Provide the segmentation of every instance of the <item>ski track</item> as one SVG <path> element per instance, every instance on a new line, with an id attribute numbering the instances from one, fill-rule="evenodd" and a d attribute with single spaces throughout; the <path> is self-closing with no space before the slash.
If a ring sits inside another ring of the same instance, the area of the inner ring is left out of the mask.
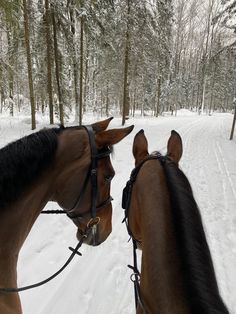
<path id="1" fill-rule="evenodd" d="M 112 183 L 113 207 L 113 232 L 107 241 L 98 247 L 94 248 L 85 246 L 80 249 L 84 256 L 76 258 L 62 274 L 51 282 L 42 287 L 21 293 L 21 297 L 24 314 L 135 314 L 134 305 L 133 287 L 130 277 L 131 271 L 127 268 L 127 264 L 132 263 L 132 247 L 124 224 L 120 224 L 123 218 L 123 211 L 121 205 L 122 190 L 134 166 L 134 161 L 132 155 L 132 145 L 135 134 L 143 128 L 148 139 L 150 152 L 157 150 L 165 154 L 167 141 L 173 128 L 180 133 L 183 141 L 183 155 L 180 166 L 187 176 L 192 186 L 194 194 L 200 209 L 218 280 L 219 286 L 222 296 L 230 310 L 230 314 L 236 314 L 236 181 L 236 169 L 235 165 L 236 147 L 236 142 L 228 140 L 232 118 L 231 114 L 216 114 L 212 116 L 200 116 L 193 114 L 174 117 L 170 116 L 158 118 L 130 119 L 129 124 L 135 123 L 135 128 L 131 135 L 116 146 L 114 156 L 112 161 L 115 169 L 116 175 Z M 38 218 L 29 235 L 20 254 L 18 269 L 18 280 L 19 286 L 30 284 L 46 278 L 62 266 L 70 253 L 67 247 L 71 245 L 76 245 L 76 228 L 66 217 L 42 215 Z M 22 118 L 8 119 L 0 117 L 0 146 L 29 133 L 29 125 L 22 124 Z M 114 119 L 111 126 L 120 126 L 120 119 Z M 49 203 L 46 208 L 58 208 L 55 204 Z"/>

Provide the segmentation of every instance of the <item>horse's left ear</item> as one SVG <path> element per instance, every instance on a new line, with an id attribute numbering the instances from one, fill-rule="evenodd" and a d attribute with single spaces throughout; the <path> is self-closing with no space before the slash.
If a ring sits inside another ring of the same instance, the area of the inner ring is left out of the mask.
<path id="1" fill-rule="evenodd" d="M 167 148 L 167 156 L 172 160 L 178 165 L 180 159 L 182 155 L 183 150 L 182 145 L 182 140 L 180 136 L 176 131 L 172 130 L 171 133 L 171 135 L 168 141 Z"/>
<path id="2" fill-rule="evenodd" d="M 140 130 L 135 136 L 133 144 L 133 155 L 135 159 L 135 166 L 137 166 L 148 154 L 148 143 L 144 133 L 144 130 Z"/>
<path id="3" fill-rule="evenodd" d="M 106 129 L 108 126 L 110 122 L 113 118 L 114 117 L 111 117 L 107 119 L 102 121 L 97 122 L 93 124 L 92 123 L 92 127 L 95 133 L 96 133 L 106 130 Z"/>
<path id="4" fill-rule="evenodd" d="M 123 139 L 125 137 L 133 130 L 134 126 L 133 125 L 125 128 L 116 129 L 112 129 L 105 131 L 100 132 L 95 135 L 95 140 L 98 147 L 99 148 L 101 148 L 105 146 L 113 145 L 117 143 Z"/>

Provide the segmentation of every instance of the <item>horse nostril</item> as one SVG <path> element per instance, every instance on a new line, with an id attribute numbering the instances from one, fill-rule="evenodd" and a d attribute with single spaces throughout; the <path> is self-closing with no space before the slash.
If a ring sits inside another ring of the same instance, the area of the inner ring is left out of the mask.
<path id="1" fill-rule="evenodd" d="M 111 176 L 107 175 L 105 177 L 106 182 L 107 181 L 111 180 Z"/>
<path id="2" fill-rule="evenodd" d="M 105 177 L 105 181 L 109 183 L 111 182 L 114 176 L 113 174 L 111 175 L 106 175 Z"/>

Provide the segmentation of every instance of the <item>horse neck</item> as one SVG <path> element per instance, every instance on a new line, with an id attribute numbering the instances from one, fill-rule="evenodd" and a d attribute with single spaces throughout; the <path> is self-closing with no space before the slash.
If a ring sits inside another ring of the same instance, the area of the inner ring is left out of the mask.
<path id="1" fill-rule="evenodd" d="M 20 196 L 18 200 L 13 203 L 8 207 L 0 210 L 0 262 L 2 257 L 11 259 L 11 265 L 15 264 L 16 266 L 17 259 L 12 257 L 17 256 L 36 219 L 49 200 L 55 200 L 54 197 L 55 191 L 58 187 L 58 174 L 61 174 L 70 164 L 72 160 L 78 158 L 78 154 L 82 154 L 84 142 L 77 139 L 79 131 L 75 132 L 69 129 L 61 133 L 59 137 L 58 148 L 54 159 L 54 163 L 52 167 L 47 167 L 35 181 L 33 181 L 30 187 Z M 77 145 L 72 145 L 76 143 Z"/>
<path id="2" fill-rule="evenodd" d="M 49 200 L 51 196 L 52 190 L 51 192 L 53 179 L 52 171 L 48 170 L 38 178 L 31 186 L 28 190 L 24 192 L 20 198 L 15 202 L 11 204 L 8 208 L 2 209 L 0 212 L 0 261 L 2 256 L 17 256 L 22 245 L 30 231 L 34 223 L 41 211 Z"/>
<path id="3" fill-rule="evenodd" d="M 16 271 L 17 255 L 13 254 L 2 254 L 1 252 L 0 261 L 0 287 L 17 287 L 17 276 Z M 20 314 L 22 313 L 20 301 L 18 293 L 1 293 L 0 291 L 0 313 L 9 314 Z"/>
<path id="4" fill-rule="evenodd" d="M 49 199 L 50 191 L 50 180 L 47 180 L 49 176 L 47 172 L 47 178 L 42 178 L 33 184 L 31 190 L 24 194 L 24 196 L 13 204 L 10 207 L 0 211 L 0 287 L 17 287 L 17 261 L 19 252 L 38 215 Z M 9 314 L 20 314 L 22 313 L 20 301 L 18 293 L 0 293 L 0 313 Z"/>
<path id="5" fill-rule="evenodd" d="M 178 314 L 187 314 L 189 311 L 186 301 L 185 293 L 181 273 L 181 264 L 174 233 L 174 228 L 171 216 L 171 210 L 168 191 L 164 175 L 160 164 L 156 161 L 148 161 L 141 169 L 134 188 L 133 194 L 137 195 L 137 205 L 138 209 L 137 213 L 140 226 L 142 245 L 141 282 L 140 284 L 142 297 L 148 313 L 169 314 L 173 313 Z M 139 309 L 138 312 L 143 313 Z"/>

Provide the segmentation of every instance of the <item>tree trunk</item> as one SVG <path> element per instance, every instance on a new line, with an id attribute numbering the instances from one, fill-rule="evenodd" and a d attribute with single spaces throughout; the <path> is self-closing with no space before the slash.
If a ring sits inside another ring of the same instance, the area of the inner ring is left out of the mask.
<path id="1" fill-rule="evenodd" d="M 130 38 L 130 9 L 131 5 L 130 4 L 130 0 L 127 0 L 127 22 L 126 35 L 125 49 L 124 68 L 124 77 L 123 94 L 123 98 L 122 125 L 124 125 L 126 119 L 129 114 L 129 110 L 128 95 L 129 91 L 128 90 L 128 77 L 129 57 L 130 42 L 129 44 L 130 39 L 129 36 Z"/>
<path id="2" fill-rule="evenodd" d="M 32 129 L 33 131 L 36 127 L 35 110 L 34 88 L 33 87 L 32 69 L 31 56 L 30 42 L 29 31 L 29 22 L 28 13 L 27 0 L 23 0 L 24 20 L 25 39 L 25 43 L 27 58 L 28 77 L 29 91 L 30 95 L 31 111 L 31 123 Z"/>
<path id="3" fill-rule="evenodd" d="M 63 126 L 64 124 L 64 113 L 62 100 L 62 96 L 60 82 L 60 77 L 59 62 L 58 47 L 57 38 L 57 34 L 56 23 L 55 18 L 54 5 L 51 5 L 52 11 L 53 32 L 54 44 L 54 52 L 55 64 L 55 68 L 57 87 L 58 94 L 59 108 L 59 112 L 60 122 Z"/>
<path id="4" fill-rule="evenodd" d="M 156 106 L 155 115 L 157 118 L 160 112 L 160 104 L 161 88 L 161 79 L 159 76 L 157 84 L 157 97 Z"/>
<path id="5" fill-rule="evenodd" d="M 93 59 L 93 68 L 94 68 L 92 76 L 92 103 L 93 111 L 97 112 L 97 74 L 98 64 L 96 56 L 94 56 Z"/>
<path id="6" fill-rule="evenodd" d="M 50 26 L 50 21 L 49 2 L 51 0 L 45 0 L 45 11 L 46 31 L 46 36 L 47 56 L 47 81 L 48 79 L 47 85 L 47 89 L 49 101 L 49 110 L 50 124 L 53 124 L 54 122 L 53 103 L 53 98 L 52 79 L 52 72 L 51 59 L 52 61 L 51 52 L 51 45 Z"/>
<path id="7" fill-rule="evenodd" d="M 206 68 L 209 61 L 209 57 L 211 53 L 211 47 L 209 43 L 210 41 L 210 28 L 212 24 L 212 10 L 214 1 L 210 1 L 208 11 L 207 25 L 206 34 L 206 42 L 202 60 L 203 60 L 202 79 L 202 96 L 201 111 L 202 115 L 204 110 L 205 104 L 205 91 L 206 87 L 207 73 Z M 212 36 L 211 39 L 212 40 L 213 40 Z"/>
<path id="8" fill-rule="evenodd" d="M 7 22 L 7 37 L 9 62 L 8 71 L 8 75 L 9 75 L 8 79 L 9 79 L 8 83 L 9 89 L 9 102 L 8 100 L 10 111 L 10 115 L 13 116 L 14 114 L 14 108 L 13 103 L 14 105 L 13 96 L 14 79 L 13 74 L 14 63 L 13 54 L 13 50 L 12 43 L 13 41 L 11 37 L 12 30 L 10 25 Z"/>
<path id="9" fill-rule="evenodd" d="M 87 101 L 88 85 L 88 62 L 89 58 L 88 49 L 87 50 L 86 55 L 84 77 L 84 85 L 83 102 L 83 112 L 86 112 L 87 108 Z"/>
<path id="10" fill-rule="evenodd" d="M 83 15 L 81 16 L 80 25 L 81 26 L 80 29 L 81 34 L 80 39 L 80 92 L 79 97 L 80 101 L 79 116 L 79 125 L 82 125 L 83 106 L 83 61 L 84 43 L 84 20 Z"/>
<path id="11" fill-rule="evenodd" d="M 230 141 L 231 140 L 233 139 L 235 126 L 236 120 L 236 105 L 234 111 L 234 116 L 232 126 L 230 137 Z"/>
<path id="12" fill-rule="evenodd" d="M 72 35 L 73 40 L 72 51 L 73 72 L 74 89 L 75 105 L 75 123 L 78 123 L 79 111 L 79 102 L 78 83 L 78 77 L 77 58 L 76 44 L 75 35 L 76 31 L 75 30 L 76 25 L 75 24 L 74 11 L 74 7 L 75 5 L 74 0 L 69 0 L 71 1 L 68 1 L 69 8 L 70 22 L 70 28 Z"/>
<path id="13" fill-rule="evenodd" d="M 0 100 L 0 112 L 1 114 L 3 110 L 4 98 L 4 92 L 3 87 L 1 87 Z"/>
<path id="14" fill-rule="evenodd" d="M 200 105 L 199 105 L 201 101 L 200 94 L 200 83 L 198 83 L 197 88 L 197 92 L 196 105 L 198 113 L 199 115 L 200 113 Z"/>
<path id="15" fill-rule="evenodd" d="M 106 115 L 108 118 L 109 114 L 109 87 L 108 82 L 107 80 L 106 89 Z"/>
<path id="16" fill-rule="evenodd" d="M 137 90 L 136 81 L 135 84 L 133 98 L 133 111 L 132 116 L 134 117 L 135 116 L 136 104 L 136 94 Z"/>
<path id="17" fill-rule="evenodd" d="M 213 107 L 213 101 L 214 97 L 213 96 L 214 92 L 215 80 L 216 67 L 214 64 L 214 68 L 212 78 L 210 90 L 210 104 L 209 109 L 209 113 L 210 115 L 213 110 L 214 112 Z"/>
<path id="18" fill-rule="evenodd" d="M 203 116 L 205 105 L 205 98 L 206 82 L 206 75 L 204 70 L 203 78 L 202 91 L 202 96 L 201 109 L 201 113 Z"/>
<path id="19" fill-rule="evenodd" d="M 78 84 L 78 71 L 77 67 L 76 56 L 74 56 L 73 59 L 73 68 L 74 84 L 75 101 L 75 122 L 77 123 L 78 118 L 79 114 L 79 101 Z"/>

